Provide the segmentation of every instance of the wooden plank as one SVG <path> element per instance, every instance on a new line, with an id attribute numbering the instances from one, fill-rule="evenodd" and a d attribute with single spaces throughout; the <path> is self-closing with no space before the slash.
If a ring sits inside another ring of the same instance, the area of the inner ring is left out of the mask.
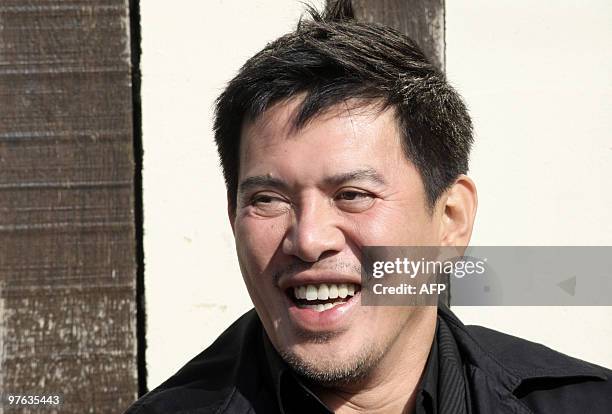
<path id="1" fill-rule="evenodd" d="M 364 21 L 382 23 L 408 35 L 419 45 L 425 54 L 443 72 L 445 68 L 445 33 L 444 29 L 445 15 L 444 0 L 352 0 L 357 19 Z"/>
<path id="2" fill-rule="evenodd" d="M 77 413 L 92 412 L 120 412 L 137 397 L 136 318 L 136 253 L 134 209 L 134 170 L 129 20 L 128 3 L 123 0 L 2 0 L 0 11 L 0 392 L 37 395 L 53 393 L 64 394 L 64 405 L 58 410 L 40 410 L 47 412 Z M 19 413 L 39 411 L 26 407 Z"/>

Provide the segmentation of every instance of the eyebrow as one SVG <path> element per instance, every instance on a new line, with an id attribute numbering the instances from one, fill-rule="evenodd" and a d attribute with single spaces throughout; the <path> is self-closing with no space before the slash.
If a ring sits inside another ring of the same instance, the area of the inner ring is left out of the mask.
<path id="1" fill-rule="evenodd" d="M 386 185 L 386 182 L 382 176 L 374 169 L 369 167 L 344 173 L 337 174 L 327 178 L 324 180 L 327 185 L 334 186 L 338 186 L 347 182 L 352 181 L 368 181 L 380 185 Z"/>
<path id="2" fill-rule="evenodd" d="M 269 175 L 260 175 L 248 177 L 239 184 L 238 189 L 239 194 L 244 194 L 255 188 L 265 187 L 283 190 L 287 190 L 289 186 L 286 182 L 278 178 L 273 177 Z"/>
<path id="3" fill-rule="evenodd" d="M 377 171 L 372 168 L 365 168 L 333 175 L 324 179 L 324 183 L 328 186 L 339 186 L 347 182 L 354 181 L 369 181 L 379 185 L 385 185 L 386 181 Z M 287 183 L 281 179 L 273 177 L 270 175 L 260 175 L 248 177 L 241 182 L 238 187 L 238 192 L 242 194 L 246 193 L 256 188 L 260 188 L 264 187 L 282 190 L 286 191 L 290 187 Z"/>

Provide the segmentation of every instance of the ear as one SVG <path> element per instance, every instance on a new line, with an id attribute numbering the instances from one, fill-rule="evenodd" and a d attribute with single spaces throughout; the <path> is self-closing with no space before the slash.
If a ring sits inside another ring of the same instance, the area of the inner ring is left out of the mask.
<path id="1" fill-rule="evenodd" d="M 467 246 L 470 240 L 474 223 L 478 200 L 477 195 L 476 187 L 473 181 L 465 175 L 460 175 L 449 189 L 445 193 L 441 200 L 441 212 L 440 243 L 444 246 Z"/>
<path id="2" fill-rule="evenodd" d="M 236 208 L 235 204 L 232 200 L 232 198 L 229 193 L 228 191 L 227 194 L 227 210 L 228 218 L 234 235 L 235 237 L 235 226 L 236 212 Z"/>

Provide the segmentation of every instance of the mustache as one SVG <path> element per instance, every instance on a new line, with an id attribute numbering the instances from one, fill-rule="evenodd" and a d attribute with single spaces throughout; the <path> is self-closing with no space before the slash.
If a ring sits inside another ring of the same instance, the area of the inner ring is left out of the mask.
<path id="1" fill-rule="evenodd" d="M 304 271 L 313 270 L 324 272 L 327 271 L 336 273 L 361 275 L 361 266 L 362 265 L 348 262 L 337 262 L 324 264 L 317 262 L 312 263 L 302 262 L 298 262 L 287 265 L 273 274 L 273 279 L 275 284 L 278 284 L 281 277 L 288 277 Z"/>

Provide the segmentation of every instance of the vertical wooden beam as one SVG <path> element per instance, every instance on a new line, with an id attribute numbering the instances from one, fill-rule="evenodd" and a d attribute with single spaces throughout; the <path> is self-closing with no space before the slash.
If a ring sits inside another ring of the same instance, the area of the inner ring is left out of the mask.
<path id="1" fill-rule="evenodd" d="M 406 34 L 418 44 L 426 55 L 440 70 L 444 71 L 445 67 L 445 13 L 444 0 L 352 0 L 357 19 L 364 21 L 382 23 Z"/>
<path id="2" fill-rule="evenodd" d="M 97 412 L 120 412 L 137 397 L 136 334 L 136 266 L 134 172 L 129 14 L 127 0 L 3 0 L 0 5 L 0 386 L 0 392 L 37 395 L 63 393 L 64 405 L 58 412 L 74 413 Z"/>

